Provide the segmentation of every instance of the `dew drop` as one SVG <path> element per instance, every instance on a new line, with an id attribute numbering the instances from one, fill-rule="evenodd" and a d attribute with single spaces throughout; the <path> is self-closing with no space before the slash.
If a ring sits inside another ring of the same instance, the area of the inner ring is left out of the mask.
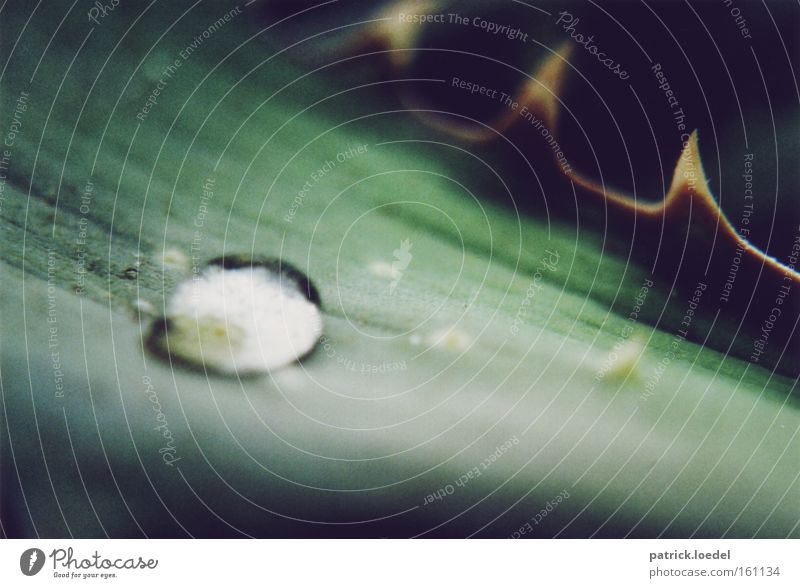
<path id="1" fill-rule="evenodd" d="M 443 329 L 432 334 L 429 339 L 431 345 L 442 348 L 455 351 L 464 351 L 469 348 L 472 341 L 470 335 L 458 328 L 455 327 L 447 329 Z"/>
<path id="2" fill-rule="evenodd" d="M 618 380 L 636 379 L 638 372 L 637 367 L 642 356 L 645 350 L 645 341 L 639 336 L 633 336 L 622 344 L 616 353 L 608 369 L 608 375 Z"/>
<path id="3" fill-rule="evenodd" d="M 188 271 L 190 268 L 190 259 L 184 252 L 176 248 L 167 248 L 162 252 L 160 261 L 164 269 L 167 270 Z"/>
<path id="4" fill-rule="evenodd" d="M 456 327 L 450 327 L 437 330 L 424 335 L 417 333 L 412 334 L 409 338 L 409 342 L 413 345 L 418 346 L 426 346 L 445 350 L 462 352 L 467 350 L 472 342 L 471 336 L 464 331 Z"/>
<path id="5" fill-rule="evenodd" d="M 127 280 L 137 280 L 139 271 L 136 267 L 127 267 L 120 275 L 120 277 Z"/>
<path id="6" fill-rule="evenodd" d="M 397 269 L 392 266 L 392 264 L 382 261 L 376 261 L 369 264 L 369 271 L 376 276 L 388 280 L 393 280 L 398 278 L 400 274 Z"/>
<path id="7" fill-rule="evenodd" d="M 306 276 L 288 264 L 275 260 L 262 260 L 236 256 L 229 256 L 210 261 L 202 272 L 178 284 L 167 305 L 166 316 L 155 321 L 147 344 L 151 350 L 186 365 L 226 374 L 250 375 L 267 372 L 299 360 L 313 349 L 322 333 L 322 320 L 317 291 Z"/>
<path id="8" fill-rule="evenodd" d="M 132 302 L 132 308 L 137 316 L 155 316 L 155 309 L 152 303 L 145 299 L 138 298 Z"/>

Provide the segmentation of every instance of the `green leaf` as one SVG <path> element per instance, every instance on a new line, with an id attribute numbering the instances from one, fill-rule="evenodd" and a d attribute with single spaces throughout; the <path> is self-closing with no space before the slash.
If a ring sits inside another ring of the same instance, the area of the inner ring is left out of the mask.
<path id="1" fill-rule="evenodd" d="M 713 312 L 711 291 L 702 293 L 687 338 L 675 335 L 693 296 L 619 253 L 620 237 L 578 227 L 570 219 L 519 208 L 504 191 L 504 174 L 488 165 L 491 155 L 467 149 L 404 113 L 392 89 L 324 70 L 310 74 L 261 39 L 238 16 L 185 60 L 143 122 L 135 118 L 166 64 L 224 12 L 216 6 L 175 21 L 172 7 L 155 7 L 133 33 L 122 36 L 135 15 L 122 6 L 79 49 L 88 29 L 73 21 L 59 36 L 62 49 L 46 53 L 31 84 L 27 84 L 51 32 L 41 24 L 25 33 L 26 51 L 15 52 L 1 90 L 5 114 L 27 87 L 32 101 L 15 144 L 3 204 L 2 472 L 4 529 L 11 536 L 183 536 L 387 536 L 510 536 L 563 491 L 570 496 L 534 529 L 537 536 L 783 537 L 798 534 L 796 381 L 700 343 L 713 328 L 734 328 Z M 255 254 L 282 258 L 305 271 L 320 291 L 325 319 L 324 341 L 301 363 L 256 379 L 225 378 L 187 370 L 143 350 L 151 318 L 135 311 L 144 299 L 161 312 L 173 286 L 208 259 L 225 254 Z M 407 239 L 412 257 L 391 293 L 393 254 Z M 191 260 L 184 272 L 162 264 L 164 250 L 180 250 Z M 650 281 L 638 322 L 627 319 Z M 23 14 L 7 18 L 6 29 L 19 30 Z M 163 21 L 177 24 L 162 40 Z M 210 178 L 214 197 L 202 197 Z M 733 337 L 740 350 L 753 345 Z"/>

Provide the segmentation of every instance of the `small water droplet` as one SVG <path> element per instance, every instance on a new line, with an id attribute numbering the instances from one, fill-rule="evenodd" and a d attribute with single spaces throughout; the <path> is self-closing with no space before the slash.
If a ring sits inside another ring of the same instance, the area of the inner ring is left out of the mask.
<path id="1" fill-rule="evenodd" d="M 635 377 L 637 373 L 637 366 L 645 350 L 645 342 L 640 336 L 633 336 L 621 346 L 615 360 L 612 364 L 609 373 L 612 377 L 622 380 L 629 378 Z"/>
<path id="2" fill-rule="evenodd" d="M 182 250 L 175 248 L 166 248 L 161 255 L 161 264 L 165 270 L 173 270 L 188 271 L 190 267 L 190 259 Z"/>
<path id="3" fill-rule="evenodd" d="M 167 305 L 166 316 L 155 321 L 148 342 L 151 350 L 188 365 L 220 373 L 246 375 L 266 372 L 301 359 L 313 349 L 322 333 L 322 320 L 318 293 L 307 277 L 294 267 L 276 260 L 261 260 L 238 256 L 229 256 L 210 261 L 202 272 L 178 284 Z"/>
<path id="4" fill-rule="evenodd" d="M 137 315 L 144 316 L 155 316 L 155 311 L 154 306 L 148 301 L 144 299 L 138 298 L 132 304 L 133 309 Z"/>
<path id="5" fill-rule="evenodd" d="M 413 334 L 409 337 L 409 342 L 416 346 L 425 345 L 429 347 L 455 351 L 463 351 L 467 350 L 472 342 L 472 338 L 464 331 L 456 327 L 451 327 L 434 331 L 423 336 L 417 333 Z"/>
<path id="6" fill-rule="evenodd" d="M 137 279 L 139 273 L 137 268 L 133 267 L 127 267 L 122 273 L 120 277 L 129 280 L 133 280 Z"/>
<path id="7" fill-rule="evenodd" d="M 388 280 L 393 280 L 398 278 L 400 274 L 391 264 L 383 261 L 376 261 L 369 264 L 369 271 L 376 276 Z"/>
<path id="8" fill-rule="evenodd" d="M 454 327 L 436 332 L 431 335 L 430 340 L 432 345 L 450 350 L 461 351 L 465 351 L 469 346 L 471 342 L 471 337 L 466 333 L 460 329 Z"/>

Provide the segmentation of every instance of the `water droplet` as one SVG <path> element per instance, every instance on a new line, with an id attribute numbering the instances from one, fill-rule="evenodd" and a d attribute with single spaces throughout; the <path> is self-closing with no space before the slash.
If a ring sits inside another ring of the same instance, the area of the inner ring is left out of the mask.
<path id="1" fill-rule="evenodd" d="M 138 269 L 135 267 L 129 267 L 124 270 L 120 276 L 124 279 L 133 280 L 137 279 L 138 275 Z"/>
<path id="2" fill-rule="evenodd" d="M 413 334 L 409 337 L 409 342 L 413 345 L 418 346 L 423 345 L 447 350 L 458 351 L 463 351 L 467 350 L 472 342 L 472 338 L 464 331 L 456 327 L 437 330 L 424 336 L 417 333 Z"/>
<path id="3" fill-rule="evenodd" d="M 184 252 L 176 248 L 169 248 L 164 250 L 161 256 L 161 263 L 164 269 L 167 270 L 173 269 L 183 271 L 188 271 L 190 267 L 190 259 Z"/>
<path id="4" fill-rule="evenodd" d="M 431 345 L 451 350 L 460 351 L 465 351 L 469 346 L 472 340 L 468 334 L 461 330 L 454 327 L 455 328 L 446 329 L 433 333 L 430 338 Z"/>
<path id="5" fill-rule="evenodd" d="M 138 298 L 132 302 L 132 308 L 137 316 L 144 316 L 148 317 L 155 316 L 155 309 L 152 303 L 142 298 Z"/>
<path id="6" fill-rule="evenodd" d="M 599 377 L 607 375 L 618 380 L 636 379 L 638 373 L 637 366 L 645 350 L 646 345 L 644 340 L 639 335 L 634 335 L 612 351 L 608 356 L 607 363 L 604 367 L 606 371 L 602 369 L 597 373 Z"/>
<path id="7" fill-rule="evenodd" d="M 166 316 L 154 323 L 148 343 L 151 350 L 189 365 L 221 373 L 246 375 L 266 372 L 301 359 L 313 349 L 322 333 L 322 322 L 317 291 L 306 276 L 291 266 L 276 260 L 255 260 L 235 255 L 210 261 L 202 272 L 178 284 L 167 305 Z"/>
<path id="8" fill-rule="evenodd" d="M 400 274 L 391 264 L 383 261 L 376 261 L 369 264 L 369 271 L 376 276 L 388 280 L 392 280 L 397 279 Z"/>

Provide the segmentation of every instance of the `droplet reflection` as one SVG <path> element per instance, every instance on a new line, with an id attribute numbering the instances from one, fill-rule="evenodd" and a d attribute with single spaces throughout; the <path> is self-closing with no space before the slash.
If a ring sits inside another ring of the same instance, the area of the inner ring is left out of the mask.
<path id="1" fill-rule="evenodd" d="M 225 374 L 252 375 L 276 369 L 300 359 L 313 349 L 322 333 L 322 322 L 317 291 L 306 276 L 293 267 L 277 260 L 260 260 L 237 256 L 229 256 L 210 261 L 203 271 L 178 284 L 166 307 L 166 316 L 155 321 L 148 339 L 148 347 L 157 354 L 168 357 L 174 362 Z"/>

